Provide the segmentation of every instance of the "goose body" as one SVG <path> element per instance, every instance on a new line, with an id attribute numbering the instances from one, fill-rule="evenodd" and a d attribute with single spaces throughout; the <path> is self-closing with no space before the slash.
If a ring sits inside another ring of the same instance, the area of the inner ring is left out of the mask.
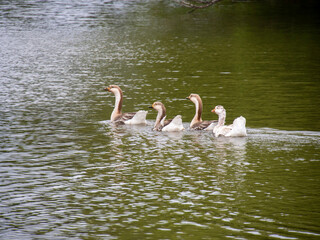
<path id="1" fill-rule="evenodd" d="M 180 131 L 184 130 L 184 127 L 183 127 L 181 115 L 179 115 L 175 116 L 172 120 L 165 120 L 166 116 L 166 109 L 164 105 L 160 102 L 154 102 L 150 108 L 152 108 L 158 111 L 158 112 L 154 126 L 153 130 L 160 131 L 167 131 L 169 132 Z"/>
<path id="2" fill-rule="evenodd" d="M 115 85 L 111 85 L 104 90 L 111 92 L 115 95 L 115 105 L 110 118 L 111 122 L 113 122 L 121 124 L 147 124 L 146 119 L 147 111 L 142 111 L 127 113 L 122 113 L 123 94 L 121 89 L 119 86 Z"/>
<path id="3" fill-rule="evenodd" d="M 203 121 L 201 117 L 203 108 L 202 100 L 198 94 L 190 94 L 189 98 L 188 96 L 187 98 L 195 104 L 196 110 L 195 114 L 190 124 L 190 128 L 196 130 L 213 130 L 214 126 L 218 125 L 216 120 L 208 121 Z"/>
<path id="4" fill-rule="evenodd" d="M 218 105 L 211 111 L 217 114 L 219 116 L 218 123 L 213 129 L 213 134 L 217 137 L 221 136 L 232 137 L 240 137 L 247 136 L 246 127 L 245 128 L 246 123 L 246 119 L 245 118 L 241 116 L 235 119 L 231 125 L 224 125 L 225 123 L 226 115 L 226 111 L 223 106 L 219 105 Z"/>

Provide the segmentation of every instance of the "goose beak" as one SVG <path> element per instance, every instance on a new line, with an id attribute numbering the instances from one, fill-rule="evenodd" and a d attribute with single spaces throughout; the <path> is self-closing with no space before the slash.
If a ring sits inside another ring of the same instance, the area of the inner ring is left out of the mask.
<path id="1" fill-rule="evenodd" d="M 149 108 L 153 108 L 153 106 L 149 106 Z"/>
<path id="2" fill-rule="evenodd" d="M 153 106 L 149 106 L 149 108 L 154 108 L 154 104 L 151 105 Z"/>
<path id="3" fill-rule="evenodd" d="M 103 89 L 106 91 L 109 91 L 110 93 L 110 87 L 108 87 Z"/>
<path id="4" fill-rule="evenodd" d="M 210 111 L 213 113 L 215 113 L 215 108 Z"/>
<path id="5" fill-rule="evenodd" d="M 186 97 L 187 100 L 190 100 L 190 97 Z"/>

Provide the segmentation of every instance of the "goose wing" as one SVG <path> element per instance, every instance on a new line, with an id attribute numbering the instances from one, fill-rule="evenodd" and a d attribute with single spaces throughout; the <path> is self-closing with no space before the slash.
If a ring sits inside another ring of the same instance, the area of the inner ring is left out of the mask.
<path id="1" fill-rule="evenodd" d="M 120 124 L 124 124 L 124 122 L 133 118 L 136 113 L 134 112 L 130 112 L 132 113 L 124 113 L 118 116 L 114 121 L 115 123 Z"/>
<path id="2" fill-rule="evenodd" d="M 125 124 L 145 124 L 147 123 L 146 120 L 147 111 L 139 110 L 141 111 L 128 113 L 124 113 L 120 116 L 119 120 L 115 120 L 118 122 L 123 122 Z"/>
<path id="3" fill-rule="evenodd" d="M 172 119 L 167 119 L 169 120 L 165 120 L 163 124 L 163 128 L 164 127 L 168 125 L 172 122 Z"/>
<path id="4" fill-rule="evenodd" d="M 232 125 L 227 125 L 229 126 L 222 126 L 219 130 L 218 134 L 221 135 L 225 136 L 229 134 L 232 130 L 233 125 L 232 127 Z"/>
<path id="5" fill-rule="evenodd" d="M 209 130 L 213 129 L 214 126 L 217 125 L 218 121 L 217 120 L 214 120 L 210 121 L 205 121 L 199 122 L 195 124 L 194 125 L 192 128 L 192 129 L 197 130 Z"/>
<path id="6" fill-rule="evenodd" d="M 240 137 L 247 136 L 246 127 L 245 128 L 246 123 L 246 119 L 245 118 L 241 116 L 241 117 L 236 118 L 231 126 L 232 126 L 232 130 L 225 136 Z"/>
<path id="7" fill-rule="evenodd" d="M 183 127 L 181 115 L 177 115 L 176 117 L 171 120 L 169 124 L 165 125 L 162 129 L 162 131 L 174 132 L 175 131 L 180 131 L 184 130 L 184 127 Z"/>
<path id="8" fill-rule="evenodd" d="M 125 121 L 132 119 L 136 114 L 136 112 L 132 112 L 128 113 L 123 113 L 121 117 L 122 120 Z"/>
<path id="9" fill-rule="evenodd" d="M 164 119 L 160 122 L 162 123 L 153 129 L 153 130 L 160 131 L 162 131 L 162 129 L 171 123 L 172 119 L 168 120 L 164 120 Z"/>

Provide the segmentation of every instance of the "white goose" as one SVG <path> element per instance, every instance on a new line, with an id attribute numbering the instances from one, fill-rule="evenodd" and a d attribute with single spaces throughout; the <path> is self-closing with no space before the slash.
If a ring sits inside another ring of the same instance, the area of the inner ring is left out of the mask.
<path id="1" fill-rule="evenodd" d="M 185 99 L 187 99 L 191 100 L 195 105 L 196 109 L 196 111 L 195 115 L 190 124 L 190 128 L 196 130 L 212 130 L 217 123 L 217 121 L 216 120 L 208 121 L 203 121 L 201 117 L 203 108 L 202 100 L 198 94 L 190 94 L 190 96 Z"/>
<path id="2" fill-rule="evenodd" d="M 126 113 L 122 113 L 123 94 L 121 89 L 119 86 L 115 85 L 111 85 L 104 90 L 111 92 L 115 95 L 115 104 L 113 112 L 112 112 L 110 120 L 113 122 L 121 124 L 147 124 L 146 118 L 147 112 L 148 111 L 143 111 L 141 110 L 137 112 Z"/>
<path id="3" fill-rule="evenodd" d="M 231 125 L 224 125 L 225 123 L 226 115 L 226 111 L 223 106 L 219 105 L 217 105 L 211 112 L 215 113 L 219 116 L 218 123 L 214 128 L 213 131 L 215 137 L 221 136 L 220 135 L 228 137 L 240 137 L 247 136 L 246 127 L 245 128 L 246 123 L 246 119 L 245 118 L 241 116 L 235 119 Z"/>
<path id="4" fill-rule="evenodd" d="M 175 131 L 180 131 L 184 130 L 184 127 L 183 127 L 181 115 L 177 115 L 176 117 L 171 120 L 165 120 L 166 116 L 166 109 L 164 105 L 160 102 L 154 102 L 150 108 L 152 108 L 158 111 L 157 117 L 155 122 L 153 130 L 162 131 L 174 132 Z"/>

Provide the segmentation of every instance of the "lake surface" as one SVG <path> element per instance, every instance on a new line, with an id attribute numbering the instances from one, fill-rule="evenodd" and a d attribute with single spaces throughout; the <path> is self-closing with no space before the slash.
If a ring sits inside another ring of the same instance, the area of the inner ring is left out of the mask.
<path id="1" fill-rule="evenodd" d="M 275 1 L 239 2 L 223 1 L 212 8 L 191 13 L 170 1 L 67 1 L 52 0 L 48 1 L 0 1 L 0 8 L 0 211 L 0 239 L 320 239 L 320 233 L 320 107 L 320 45 L 320 18 L 316 6 L 299 3 L 286 5 Z M 216 105 L 223 105 L 227 110 L 227 124 L 242 114 L 247 120 L 248 136 L 244 138 L 214 138 L 211 132 L 190 131 L 187 127 L 195 112 L 193 103 L 185 99 L 191 93 L 199 93 L 204 103 L 203 120 L 218 119 L 210 111 Z M 102 89 L 111 84 L 117 84 L 124 90 L 124 111 L 148 110 L 148 126 L 114 126 L 109 120 L 115 97 Z M 165 133 L 151 131 L 157 113 L 147 108 L 156 100 L 166 104 L 168 119 L 181 113 L 186 130 L 178 133 Z"/>

